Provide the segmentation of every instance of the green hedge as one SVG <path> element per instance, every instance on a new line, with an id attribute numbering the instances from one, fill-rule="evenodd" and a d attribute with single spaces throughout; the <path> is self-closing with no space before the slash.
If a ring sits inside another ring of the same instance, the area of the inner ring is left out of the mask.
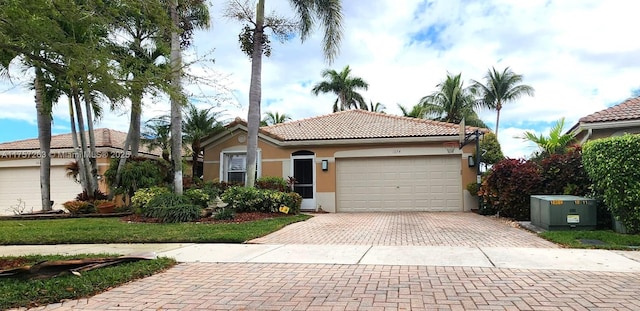
<path id="1" fill-rule="evenodd" d="M 288 206 L 290 215 L 299 213 L 302 200 L 301 196 L 294 192 L 282 192 L 273 190 L 252 188 L 238 186 L 229 188 L 222 194 L 221 199 L 228 204 L 238 212 L 277 212 L 281 206 Z"/>
<path id="2" fill-rule="evenodd" d="M 629 233 L 640 233 L 640 135 L 625 135 L 618 137 L 614 137 L 590 141 L 583 146 L 583 165 L 594 185 L 594 190 L 603 196 L 604 201 L 611 211 L 624 225 Z"/>

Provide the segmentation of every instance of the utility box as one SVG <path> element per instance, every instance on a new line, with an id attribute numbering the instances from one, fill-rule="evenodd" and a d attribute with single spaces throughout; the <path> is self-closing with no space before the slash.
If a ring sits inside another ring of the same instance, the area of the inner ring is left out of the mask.
<path id="1" fill-rule="evenodd" d="M 596 200 L 583 197 L 568 195 L 532 195 L 530 199 L 531 201 L 531 224 L 546 230 L 570 230 L 574 229 L 581 230 L 592 230 L 596 228 L 597 222 Z"/>

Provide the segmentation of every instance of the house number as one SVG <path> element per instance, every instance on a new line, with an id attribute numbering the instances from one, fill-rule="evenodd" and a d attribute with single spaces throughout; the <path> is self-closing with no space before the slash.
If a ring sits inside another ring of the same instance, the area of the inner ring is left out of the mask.
<path id="1" fill-rule="evenodd" d="M 400 154 L 401 152 L 401 150 L 399 149 L 394 149 L 392 153 L 395 154 Z"/>

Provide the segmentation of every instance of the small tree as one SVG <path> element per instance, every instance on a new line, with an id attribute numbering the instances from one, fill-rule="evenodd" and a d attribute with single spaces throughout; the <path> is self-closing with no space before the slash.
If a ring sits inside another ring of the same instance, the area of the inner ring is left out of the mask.
<path id="1" fill-rule="evenodd" d="M 593 182 L 595 191 L 602 194 L 605 203 L 611 211 L 623 224 L 629 233 L 640 233 L 640 135 L 629 135 L 596 140 L 586 143 L 583 148 L 583 161 L 585 170 Z"/>
<path id="2" fill-rule="evenodd" d="M 484 134 L 480 142 L 480 148 L 483 153 L 482 158 L 482 162 L 488 164 L 494 164 L 504 159 L 504 156 L 499 143 L 497 137 L 494 133 L 490 132 Z"/>

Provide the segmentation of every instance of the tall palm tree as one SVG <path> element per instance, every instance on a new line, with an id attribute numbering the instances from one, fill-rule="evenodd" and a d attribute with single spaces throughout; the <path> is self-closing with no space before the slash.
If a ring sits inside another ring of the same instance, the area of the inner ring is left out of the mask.
<path id="1" fill-rule="evenodd" d="M 240 39 L 241 49 L 252 59 L 249 98 L 249 104 L 247 125 L 248 129 L 247 146 L 247 176 L 245 185 L 249 187 L 253 186 L 255 182 L 257 157 L 258 131 L 260 124 L 261 81 L 262 55 L 270 55 L 271 51 L 268 36 L 265 30 L 271 29 L 274 35 L 284 41 L 290 39 L 290 34 L 295 32 L 299 33 L 303 42 L 308 37 L 315 23 L 319 21 L 324 28 L 323 47 L 325 57 L 330 64 L 337 54 L 342 35 L 342 6 L 340 0 L 289 0 L 298 20 L 293 21 L 277 16 L 265 16 L 265 0 L 257 0 L 254 9 L 246 5 L 244 7 L 238 0 L 232 0 L 225 15 L 245 23 Z"/>
<path id="2" fill-rule="evenodd" d="M 541 134 L 537 136 L 535 133 L 527 131 L 520 137 L 521 139 L 535 143 L 542 151 L 543 155 L 560 154 L 565 153 L 569 145 L 573 140 L 574 136 L 568 133 L 563 134 L 564 124 L 565 119 L 561 117 L 550 130 L 549 134 L 546 136 Z"/>
<path id="3" fill-rule="evenodd" d="M 403 116 L 407 117 L 418 118 L 422 118 L 423 116 L 423 112 L 422 105 L 418 104 L 415 105 L 410 109 L 400 104 L 396 104 L 401 111 L 403 115 Z"/>
<path id="4" fill-rule="evenodd" d="M 207 28 L 209 25 L 209 17 L 207 5 L 204 0 L 168 0 L 168 9 L 171 20 L 170 34 L 169 39 L 170 45 L 170 59 L 169 63 L 171 72 L 171 89 L 170 93 L 171 111 L 170 115 L 171 119 L 171 135 L 172 139 L 171 156 L 173 175 L 173 189 L 176 194 L 183 194 L 182 171 L 182 107 L 187 103 L 181 85 L 183 69 L 181 50 L 184 46 L 189 46 L 191 36 L 195 28 Z"/>
<path id="5" fill-rule="evenodd" d="M 261 122 L 261 126 L 267 126 L 286 122 L 287 121 L 291 120 L 291 118 L 288 114 L 284 113 L 280 114 L 279 112 L 273 112 L 269 111 L 267 112 L 266 112 L 264 117 Z"/>
<path id="6" fill-rule="evenodd" d="M 321 93 L 333 93 L 337 95 L 337 98 L 333 106 L 333 112 L 348 110 L 352 108 L 357 109 L 362 109 L 367 110 L 367 106 L 361 94 L 357 90 L 359 89 L 368 90 L 368 83 L 361 78 L 351 76 L 351 70 L 349 66 L 346 66 L 340 73 L 332 69 L 331 70 L 327 69 L 322 72 L 322 77 L 327 80 L 320 82 L 313 87 L 312 92 L 315 96 Z"/>
<path id="7" fill-rule="evenodd" d="M 525 95 L 534 96 L 534 88 L 525 84 L 521 84 L 524 76 L 514 73 L 508 66 L 501 72 L 497 71 L 494 67 L 485 74 L 485 84 L 472 80 L 473 84 L 473 88 L 480 92 L 481 100 L 482 105 L 497 111 L 495 134 L 498 135 L 500 112 L 505 103 L 515 101 Z"/>
<path id="8" fill-rule="evenodd" d="M 219 114 L 212 111 L 212 108 L 206 109 L 198 109 L 195 105 L 191 104 L 186 108 L 185 118 L 182 125 L 183 137 L 184 142 L 191 144 L 192 156 L 192 178 L 195 178 L 199 176 L 198 172 L 202 170 L 198 160 L 202 153 L 202 140 L 206 137 L 220 132 L 224 130 L 224 125 L 218 120 Z"/>
<path id="9" fill-rule="evenodd" d="M 447 73 L 447 78 L 442 82 L 437 85 L 438 90 L 429 95 L 423 97 L 418 104 L 422 107 L 422 116 L 425 118 L 452 123 L 459 123 L 464 119 L 471 119 L 475 116 L 477 119 L 474 109 L 477 103 L 470 88 L 465 88 L 464 83 L 461 78 L 461 74 L 453 75 Z"/>

